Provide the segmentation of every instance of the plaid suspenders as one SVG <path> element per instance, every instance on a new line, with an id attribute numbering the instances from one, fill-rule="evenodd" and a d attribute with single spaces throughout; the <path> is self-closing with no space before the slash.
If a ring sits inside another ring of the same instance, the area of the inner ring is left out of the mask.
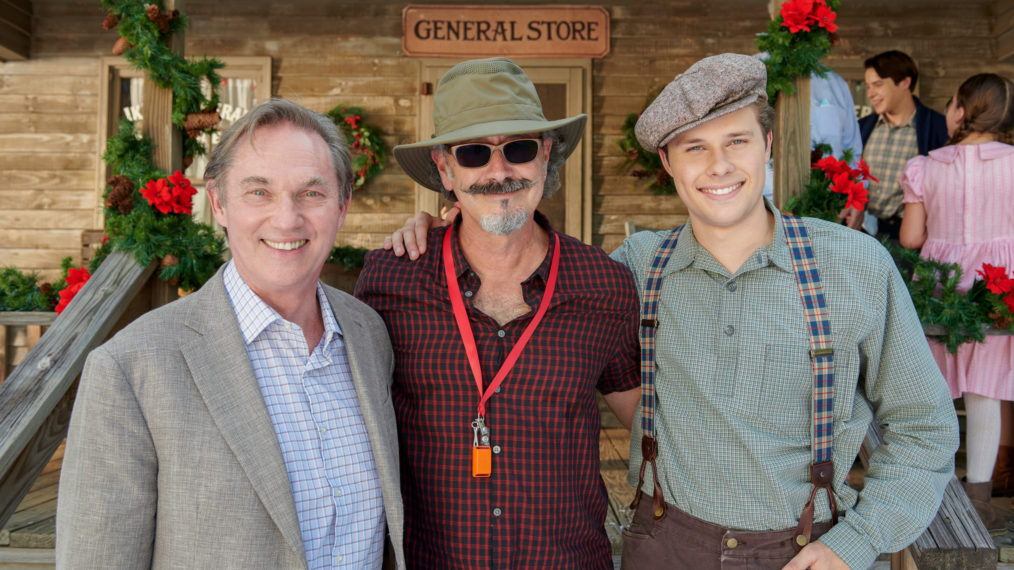
<path id="1" fill-rule="evenodd" d="M 836 503 L 831 487 L 833 476 L 833 355 L 829 317 L 811 242 L 801 218 L 781 213 L 787 241 L 791 254 L 795 277 L 807 322 L 813 371 L 812 426 L 812 449 L 811 480 L 814 486 L 809 499 L 800 517 L 795 540 L 798 549 L 810 541 L 814 514 L 814 504 L 818 489 L 823 488 L 827 494 L 834 524 L 838 524 Z M 665 502 L 657 475 L 656 460 L 658 452 L 654 428 L 655 388 L 655 336 L 658 324 L 657 315 L 662 279 L 661 275 L 676 244 L 681 227 L 669 232 L 657 250 L 646 278 L 642 298 L 642 318 L 640 327 L 642 396 L 641 401 L 642 453 L 643 457 L 639 475 L 638 490 L 642 487 L 646 463 L 651 463 L 654 486 L 653 504 L 656 521 L 665 516 Z M 636 498 L 632 508 L 638 503 Z"/>

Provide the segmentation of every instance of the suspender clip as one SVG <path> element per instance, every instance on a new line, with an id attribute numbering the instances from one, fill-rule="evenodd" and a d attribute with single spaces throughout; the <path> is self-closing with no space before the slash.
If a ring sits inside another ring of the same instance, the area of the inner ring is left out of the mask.
<path id="1" fill-rule="evenodd" d="M 823 349 L 812 349 L 809 351 L 810 353 L 811 360 L 821 357 L 833 356 L 834 352 L 833 348 L 825 348 Z"/>
<path id="2" fill-rule="evenodd" d="M 657 328 L 659 323 L 658 319 L 642 319 L 639 326 L 644 327 Z"/>

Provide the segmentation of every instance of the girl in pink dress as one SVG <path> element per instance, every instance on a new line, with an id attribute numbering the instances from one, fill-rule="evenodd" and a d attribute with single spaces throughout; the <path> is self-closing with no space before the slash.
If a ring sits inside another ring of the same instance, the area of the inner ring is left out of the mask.
<path id="1" fill-rule="evenodd" d="M 948 263 L 958 263 L 963 273 L 958 289 L 967 291 L 983 263 L 1014 269 L 1014 148 L 1011 144 L 1011 130 L 1014 124 L 1014 84 L 1006 78 L 993 74 L 979 74 L 965 81 L 947 104 L 946 117 L 950 138 L 949 145 L 909 160 L 900 181 L 904 194 L 905 209 L 899 238 L 904 247 L 921 248 L 921 257 Z M 1001 424 L 1001 400 L 1014 400 L 1014 336 L 987 336 L 984 343 L 967 343 L 960 345 L 957 356 L 950 354 L 942 343 L 930 339 L 929 344 L 954 398 L 963 397 L 967 416 L 966 435 L 967 469 L 965 488 L 983 522 L 990 530 L 1003 528 L 1004 520 L 995 516 L 990 505 L 992 474 L 999 444 Z"/>

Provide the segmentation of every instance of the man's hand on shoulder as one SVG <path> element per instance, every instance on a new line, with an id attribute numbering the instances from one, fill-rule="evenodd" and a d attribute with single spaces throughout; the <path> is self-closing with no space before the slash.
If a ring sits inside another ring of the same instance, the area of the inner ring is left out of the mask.
<path id="1" fill-rule="evenodd" d="M 392 250 L 396 256 L 402 256 L 407 252 L 410 259 L 415 260 L 426 251 L 428 230 L 438 227 L 450 225 L 459 214 L 460 210 L 455 206 L 445 212 L 443 219 L 435 217 L 424 211 L 420 211 L 414 216 L 407 219 L 403 227 L 395 231 L 392 235 L 385 238 L 383 246 L 384 250 Z"/>
<path id="2" fill-rule="evenodd" d="M 853 207 L 845 207 L 839 214 L 839 219 L 843 221 L 848 228 L 859 230 L 862 228 L 862 224 L 864 220 L 865 215 L 864 211 L 859 210 Z"/>
<path id="3" fill-rule="evenodd" d="M 848 565 L 832 550 L 825 544 L 819 541 L 811 543 L 803 548 L 782 570 L 849 570 Z"/>

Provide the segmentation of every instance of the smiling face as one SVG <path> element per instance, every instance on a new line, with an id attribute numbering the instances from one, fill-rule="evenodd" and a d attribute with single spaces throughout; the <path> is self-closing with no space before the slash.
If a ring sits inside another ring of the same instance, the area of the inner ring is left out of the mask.
<path id="1" fill-rule="evenodd" d="M 904 108 L 907 102 L 911 100 L 912 94 L 909 88 L 911 77 L 906 77 L 899 84 L 890 78 L 881 78 L 873 67 L 865 69 L 865 84 L 868 97 L 877 115 L 886 113 L 893 114 Z"/>
<path id="2" fill-rule="evenodd" d="M 454 192 L 462 214 L 463 223 L 475 223 L 488 233 L 507 235 L 516 231 L 532 220 L 533 214 L 543 196 L 549 155 L 552 144 L 551 140 L 542 140 L 536 158 L 528 163 L 514 165 L 505 159 L 501 150 L 495 150 L 485 166 L 470 168 L 462 167 L 449 151 L 434 149 L 431 153 L 445 188 Z M 513 140 L 541 138 L 539 134 L 496 136 L 455 143 L 454 147 L 469 143 L 481 143 L 497 145 Z"/>
<path id="3" fill-rule="evenodd" d="M 678 135 L 660 152 L 665 168 L 671 175 L 678 194 L 686 206 L 692 221 L 695 234 L 750 227 L 753 223 L 762 224 L 766 231 L 766 211 L 762 197 L 766 164 L 770 156 L 770 134 L 765 136 L 759 122 L 756 107 L 752 105 L 711 120 Z"/>
<path id="4" fill-rule="evenodd" d="M 335 168 L 332 164 L 328 147 L 319 135 L 284 122 L 261 127 L 251 136 L 239 141 L 225 178 L 207 181 L 215 221 L 227 229 L 229 247 L 237 270 L 248 286 L 267 303 L 277 308 L 275 300 L 300 295 L 313 294 L 320 271 L 346 215 L 347 203 L 342 202 Z"/>

